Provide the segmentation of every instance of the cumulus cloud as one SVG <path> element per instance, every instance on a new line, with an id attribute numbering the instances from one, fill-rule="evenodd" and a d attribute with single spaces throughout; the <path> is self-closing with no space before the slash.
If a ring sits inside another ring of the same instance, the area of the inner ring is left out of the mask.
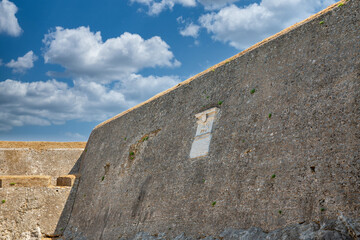
<path id="1" fill-rule="evenodd" d="M 206 28 L 209 33 L 212 34 L 213 39 L 220 41 L 229 43 L 232 46 L 238 49 L 244 49 L 285 28 L 317 12 L 335 2 L 334 0 L 262 0 L 259 4 L 255 3 L 243 8 L 238 7 L 233 4 L 223 8 L 217 12 L 212 12 L 204 15 L 199 18 L 199 21 L 202 27 Z"/>
<path id="2" fill-rule="evenodd" d="M 26 83 L 9 79 L 0 83 L 0 131 L 4 131 L 11 130 L 13 127 L 27 125 L 37 125 L 44 126 L 54 124 L 61 124 L 69 120 L 94 121 L 103 121 L 147 99 L 155 94 L 175 85 L 180 81 L 177 77 L 154 77 L 156 76 L 143 77 L 132 73 L 129 77 L 118 82 L 111 88 L 108 86 L 94 82 L 76 81 L 72 87 L 65 83 L 53 79 L 45 82 L 41 81 Z"/>
<path id="3" fill-rule="evenodd" d="M 175 67 L 180 64 L 174 57 L 167 44 L 159 37 L 153 37 L 146 40 L 136 34 L 125 33 L 116 38 L 110 38 L 103 42 L 100 32 L 91 32 L 89 28 L 81 27 L 74 29 L 65 29 L 58 26 L 55 30 L 46 34 L 43 40 L 45 46 L 43 50 L 45 63 L 59 64 L 66 69 L 64 74 L 73 79 L 73 85 L 58 81 L 54 79 L 46 81 L 23 82 L 9 79 L 0 83 L 0 131 L 10 130 L 14 127 L 26 125 L 41 125 L 63 124 L 69 120 L 92 121 L 103 121 L 149 98 L 154 95 L 179 83 L 180 79 L 176 76 L 143 76 L 137 73 L 144 68 L 165 67 Z M 5 65 L 20 71 L 32 67 L 35 56 L 31 51 L 24 56 L 10 62 Z M 76 133 L 68 133 L 69 137 L 77 138 Z"/>
<path id="4" fill-rule="evenodd" d="M 43 40 L 45 47 L 44 55 L 45 63 L 59 64 L 66 69 L 66 73 L 73 77 L 103 82 L 108 82 L 113 80 L 117 80 L 129 74 L 137 72 L 143 68 L 154 67 L 175 67 L 181 64 L 175 59 L 173 54 L 169 49 L 169 45 L 157 36 L 145 40 L 138 34 L 125 33 L 116 38 L 111 38 L 103 42 L 100 32 L 92 33 L 88 27 L 81 27 L 74 29 L 65 29 L 61 27 L 57 27 L 55 31 L 46 34 Z"/>
<path id="5" fill-rule="evenodd" d="M 13 69 L 13 72 L 24 72 L 34 66 L 34 61 L 38 60 L 37 59 L 37 56 L 32 52 L 34 51 L 30 51 L 27 53 L 22 57 L 18 57 L 16 61 L 15 60 L 11 60 L 10 62 L 5 65 L 6 66 Z"/>
<path id="6" fill-rule="evenodd" d="M 187 36 L 195 38 L 197 38 L 199 34 L 200 26 L 197 25 L 193 23 L 188 24 L 185 28 L 184 28 L 180 30 L 180 34 L 183 36 Z"/>
<path id="7" fill-rule="evenodd" d="M 196 0 L 159 0 L 161 1 L 155 0 L 131 0 L 132 3 L 135 2 L 146 5 L 148 8 L 148 14 L 151 15 L 157 15 L 163 11 L 167 9 L 173 10 L 172 9 L 176 3 L 186 7 L 192 7 L 196 6 Z"/>
<path id="8" fill-rule="evenodd" d="M 181 81 L 178 76 L 164 76 L 160 77 L 156 76 L 149 76 L 145 77 L 138 74 L 131 74 L 129 77 L 115 85 L 115 89 L 119 89 L 124 96 L 126 96 L 126 101 L 132 106 L 150 98 L 151 97 L 160 92 L 176 85 Z"/>
<path id="9" fill-rule="evenodd" d="M 4 33 L 15 37 L 20 35 L 22 31 L 22 30 L 15 15 L 18 9 L 17 8 L 15 4 L 7 0 L 2 0 L 0 3 L 0 33 Z"/>

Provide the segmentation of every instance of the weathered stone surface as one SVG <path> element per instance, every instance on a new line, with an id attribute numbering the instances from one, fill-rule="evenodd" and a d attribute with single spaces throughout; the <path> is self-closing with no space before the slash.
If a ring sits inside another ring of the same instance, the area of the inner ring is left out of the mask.
<path id="1" fill-rule="evenodd" d="M 74 185 L 76 178 L 81 177 L 78 175 L 70 174 L 72 175 L 61 176 L 57 178 L 57 182 L 56 186 L 65 186 L 70 187 Z"/>
<path id="2" fill-rule="evenodd" d="M 230 228 L 225 230 L 217 236 L 206 236 L 204 235 L 199 238 L 187 237 L 185 233 L 182 233 L 174 238 L 174 240 L 193 240 L 197 239 L 212 240 L 350 240 L 357 239 L 358 236 L 350 234 L 355 230 L 352 228 L 347 228 L 346 222 L 342 222 L 340 218 L 336 220 L 328 220 L 320 226 L 313 222 L 306 224 L 298 224 L 289 226 L 267 233 L 262 230 L 262 229 L 254 227 L 244 230 L 239 230 Z M 154 235 L 144 232 L 138 232 L 131 240 L 165 240 L 169 239 L 165 233 L 153 234 Z M 354 221 L 353 227 L 360 227 L 360 218 L 358 221 Z M 122 240 L 128 240 L 125 238 L 119 238 Z M 323 228 L 326 224 L 326 230 Z"/>
<path id="3" fill-rule="evenodd" d="M 0 175 L 45 175 L 52 176 L 51 184 L 56 185 L 56 181 L 57 177 L 71 173 L 77 172 L 76 167 L 77 167 L 76 162 L 80 157 L 85 147 L 85 143 L 75 142 L 76 143 L 38 142 L 14 142 L 0 141 Z"/>
<path id="4" fill-rule="evenodd" d="M 19 142 L 0 142 L 0 240 L 39 240 L 46 236 L 56 236 L 61 235 L 68 221 L 76 191 L 77 181 L 74 175 L 63 176 L 62 180 L 67 180 L 71 187 L 54 187 L 58 176 L 77 172 L 78 165 L 77 162 L 83 150 L 79 147 L 86 144 L 82 143 L 73 143 Z M 62 181 L 63 185 L 67 182 Z"/>
<path id="5" fill-rule="evenodd" d="M 51 175 L 53 186 L 59 178 L 59 185 L 72 185 L 74 178 L 57 177 L 75 173 L 80 167 L 81 181 L 75 180 L 73 187 L 18 187 L 0 188 L 0 239 L 35 239 L 59 235 L 60 239 L 88 240 L 93 239 L 208 239 L 270 239 L 360 239 L 360 175 L 360 80 L 359 33 L 360 17 L 360 0 L 350 0 L 340 7 L 334 7 L 286 32 L 252 48 L 180 85 L 176 88 L 95 128 L 80 161 L 76 161 L 83 149 L 70 149 L 78 153 L 68 155 L 61 149 L 46 148 L 0 149 L 0 175 Z M 194 115 L 218 107 L 220 114 L 214 125 L 199 128 Z M 200 136 L 211 134 L 203 155 L 192 158 L 191 149 L 193 139 Z"/>
<path id="6" fill-rule="evenodd" d="M 190 158 L 203 157 L 207 155 L 208 155 L 211 139 L 211 132 L 215 121 L 218 117 L 219 112 L 219 108 L 215 107 L 202 112 L 195 115 L 197 119 L 197 128 L 194 140 L 193 141 L 190 152 Z"/>
<path id="7" fill-rule="evenodd" d="M 71 191 L 71 188 L 49 188 L 45 187 L 27 188 L 8 188 L 0 189 L 0 201 L 5 200 L 5 202 L 0 204 L 0 239 L 25 240 L 38 240 L 45 234 L 53 235 L 55 231 L 66 202 Z M 63 229 L 66 225 L 62 222 L 62 227 Z"/>
<path id="8" fill-rule="evenodd" d="M 350 0 L 340 7 L 336 7 L 257 47 L 243 53 L 209 71 L 150 101 L 95 128 L 91 134 L 80 170 L 82 176 L 73 210 L 66 232 L 75 239 L 104 239 L 131 238 L 141 231 L 151 234 L 163 233 L 171 239 L 183 233 L 194 238 L 205 236 L 216 236 L 226 229 L 246 229 L 257 227 L 267 232 L 301 222 L 321 222 L 327 219 L 336 219 L 340 212 L 352 220 L 360 217 L 360 160 L 359 100 L 360 96 L 360 62 L 359 51 L 360 0 Z M 190 159 L 189 154 L 197 125 L 194 115 L 214 107 L 220 108 L 221 115 L 212 130 L 212 136 L 208 156 Z M 286 229 L 282 236 L 292 236 L 301 228 L 304 233 L 316 231 L 309 226 Z M 162 130 L 146 140 L 142 137 L 158 129 Z M 262 234 L 257 228 L 247 234 Z M 330 237 L 324 228 L 320 234 Z"/>
<path id="9" fill-rule="evenodd" d="M 49 187 L 51 182 L 51 177 L 49 176 L 40 176 L 42 175 L 35 176 L 37 175 L 29 176 L 23 176 L 19 175 L 21 176 L 0 176 L 0 188 L 19 187 Z"/>

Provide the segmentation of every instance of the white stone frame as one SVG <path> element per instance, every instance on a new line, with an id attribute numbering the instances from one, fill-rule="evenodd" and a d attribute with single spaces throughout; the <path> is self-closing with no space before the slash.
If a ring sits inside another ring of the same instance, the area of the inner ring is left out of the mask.
<path id="1" fill-rule="evenodd" d="M 212 134 L 211 134 L 214 122 L 220 110 L 220 109 L 215 107 L 202 112 L 195 115 L 197 119 L 197 124 L 198 124 L 195 136 L 190 152 L 190 158 L 194 158 L 201 157 L 208 155 Z"/>

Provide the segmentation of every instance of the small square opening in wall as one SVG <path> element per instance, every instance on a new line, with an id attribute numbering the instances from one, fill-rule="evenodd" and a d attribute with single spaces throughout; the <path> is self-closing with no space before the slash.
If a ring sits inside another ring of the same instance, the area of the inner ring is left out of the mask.
<path id="1" fill-rule="evenodd" d="M 195 136 L 190 152 L 190 158 L 194 158 L 201 157 L 208 155 L 209 151 L 210 144 L 212 136 L 211 134 L 213 126 L 219 112 L 219 108 L 214 107 L 203 112 L 196 114 L 195 116 L 197 119 L 197 128 Z"/>
<path id="2" fill-rule="evenodd" d="M 70 187 L 73 186 L 74 182 L 75 182 L 76 176 L 74 175 L 67 175 L 65 176 L 61 176 L 57 178 L 57 182 L 56 186 Z"/>
<path id="3" fill-rule="evenodd" d="M 2 188 L 2 180 L 0 178 L 0 188 Z"/>

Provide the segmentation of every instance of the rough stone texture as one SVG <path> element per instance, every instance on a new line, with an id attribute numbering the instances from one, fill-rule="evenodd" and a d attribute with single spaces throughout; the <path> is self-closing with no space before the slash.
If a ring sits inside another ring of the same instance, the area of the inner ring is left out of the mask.
<path id="1" fill-rule="evenodd" d="M 53 142 L 33 141 L 28 142 L 20 141 L 0 141 L 0 148 L 4 148 L 8 149 L 15 148 L 29 148 L 37 150 L 56 149 L 63 149 L 68 148 L 66 149 L 73 148 L 79 148 L 83 149 L 85 147 L 86 143 L 87 142 Z"/>
<path id="2" fill-rule="evenodd" d="M 23 176 L 19 175 L 17 176 L 0 176 L 0 188 L 19 187 L 46 187 L 50 186 L 51 178 L 50 176 Z"/>
<path id="3" fill-rule="evenodd" d="M 76 173 L 78 169 L 78 161 L 83 150 L 79 147 L 86 145 L 82 143 L 56 143 L 52 142 L 48 143 L 44 142 L 0 142 L 0 240 L 39 240 L 46 236 L 54 236 L 61 235 L 66 226 L 69 218 L 77 187 L 78 180 L 75 180 L 75 175 L 66 175 L 70 173 Z M 57 178 L 65 175 L 70 181 L 71 187 L 55 187 Z"/>
<path id="4" fill-rule="evenodd" d="M 359 227 L 360 229 L 360 219 L 354 221 L 341 216 L 335 220 L 326 220 L 320 225 L 313 222 L 306 224 L 305 223 L 292 225 L 267 233 L 262 230 L 262 229 L 254 227 L 245 230 L 228 228 L 223 231 L 222 233 L 217 236 L 209 236 L 203 235 L 198 238 L 188 237 L 184 232 L 172 239 L 177 240 L 193 240 L 197 239 L 212 240 L 316 240 L 349 240 L 358 239 L 360 236 Z M 134 237 L 129 239 L 136 240 L 166 240 L 170 238 L 165 233 L 153 234 L 154 235 L 144 232 L 139 232 Z M 61 239 L 68 239 L 64 235 Z M 127 240 L 127 238 L 120 238 L 120 240 Z"/>
<path id="5" fill-rule="evenodd" d="M 109 121 L 93 130 L 89 139 L 86 152 L 80 167 L 81 179 L 70 221 L 66 229 L 67 236 L 76 239 L 106 239 L 131 238 L 139 232 L 154 234 L 163 233 L 172 239 L 183 232 L 194 238 L 220 234 L 225 228 L 242 229 L 256 227 L 269 231 L 302 222 L 322 222 L 328 219 L 336 219 L 340 211 L 350 219 L 360 218 L 360 125 L 360 69 L 360 24 L 359 17 L 360 1 L 352 0 L 301 25 L 295 29 L 232 59 L 163 95 Z M 206 157 L 190 159 L 189 154 L 197 127 L 195 115 L 213 107 L 220 107 L 220 118 L 214 123 L 209 153 Z M 158 133 L 147 138 L 143 137 L 159 129 Z"/>
<path id="6" fill-rule="evenodd" d="M 66 202 L 72 189 L 71 188 L 57 187 L 50 188 L 44 187 L 40 187 L 19 188 L 15 187 L 11 188 L 0 189 L 0 201 L 5 200 L 5 203 L 0 202 L 0 240 L 39 240 L 44 234 L 53 235 L 57 233 L 55 231 L 58 225 L 58 232 L 62 228 L 64 229 L 66 225 L 65 221 L 59 223 L 60 216 L 66 209 L 69 214 L 69 210 L 64 208 Z"/>
<path id="7" fill-rule="evenodd" d="M 0 141 L 0 175 L 47 175 L 52 176 L 52 184 L 56 186 L 56 180 L 58 176 L 66 175 L 71 172 L 72 173 L 77 171 L 74 166 L 82 153 L 86 143 L 81 142 L 67 143 L 47 142 L 12 142 Z"/>
<path id="8" fill-rule="evenodd" d="M 58 176 L 56 186 L 66 186 L 70 187 L 74 185 L 76 178 L 80 176 L 77 176 L 73 174 L 72 175 L 68 175 L 59 177 Z"/>

